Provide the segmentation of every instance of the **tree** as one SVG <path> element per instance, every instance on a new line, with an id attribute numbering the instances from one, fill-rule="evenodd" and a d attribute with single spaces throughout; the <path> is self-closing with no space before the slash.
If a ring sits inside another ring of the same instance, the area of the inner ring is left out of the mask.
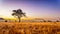
<path id="1" fill-rule="evenodd" d="M 53 22 L 50 20 L 48 20 L 48 22 Z"/>
<path id="2" fill-rule="evenodd" d="M 59 20 L 56 20 L 56 22 L 59 22 Z"/>
<path id="3" fill-rule="evenodd" d="M 21 17 L 25 16 L 26 17 L 25 13 L 23 13 L 21 9 L 17 9 L 19 10 L 13 10 L 12 16 L 17 16 L 17 17 L 20 23 L 21 20 Z"/>

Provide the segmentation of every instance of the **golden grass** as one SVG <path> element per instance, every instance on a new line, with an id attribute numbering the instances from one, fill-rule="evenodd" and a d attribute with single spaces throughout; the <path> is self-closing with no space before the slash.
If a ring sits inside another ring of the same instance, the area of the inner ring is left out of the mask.
<path id="1" fill-rule="evenodd" d="M 21 23 L 15 22 L 0 22 L 0 34 L 60 34 L 60 22 L 19 22 Z"/>

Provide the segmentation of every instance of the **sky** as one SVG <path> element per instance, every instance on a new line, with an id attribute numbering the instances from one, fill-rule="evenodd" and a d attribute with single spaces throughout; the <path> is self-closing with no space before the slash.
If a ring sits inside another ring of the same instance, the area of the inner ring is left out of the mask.
<path id="1" fill-rule="evenodd" d="M 60 16 L 60 0 L 0 0 L 0 17 L 5 17 L 3 16 L 8 17 L 13 17 L 11 14 L 13 13 L 12 10 L 22 9 L 22 11 L 26 13 L 27 17 L 40 18 L 60 18 L 59 14 Z"/>

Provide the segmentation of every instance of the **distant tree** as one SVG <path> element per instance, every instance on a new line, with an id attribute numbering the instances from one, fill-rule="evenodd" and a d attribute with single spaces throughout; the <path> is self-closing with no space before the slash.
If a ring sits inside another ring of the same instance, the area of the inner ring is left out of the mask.
<path id="1" fill-rule="evenodd" d="M 43 22 L 46 22 L 44 19 Z"/>
<path id="2" fill-rule="evenodd" d="M 53 22 L 50 20 L 48 20 L 48 22 Z"/>
<path id="3" fill-rule="evenodd" d="M 58 22 L 59 22 L 59 20 L 55 21 Z"/>
<path id="4" fill-rule="evenodd" d="M 4 21 L 7 22 L 7 20 Z"/>
<path id="5" fill-rule="evenodd" d="M 21 17 L 25 16 L 26 17 L 25 13 L 23 13 L 21 9 L 17 9 L 19 10 L 13 10 L 12 16 L 17 16 L 17 18 L 19 19 L 19 23 L 21 21 Z"/>

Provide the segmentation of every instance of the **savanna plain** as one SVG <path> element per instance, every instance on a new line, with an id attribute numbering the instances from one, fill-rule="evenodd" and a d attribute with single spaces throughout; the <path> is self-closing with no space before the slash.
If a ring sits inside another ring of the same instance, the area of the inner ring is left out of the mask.
<path id="1" fill-rule="evenodd" d="M 60 34 L 60 22 L 19 22 L 21 23 L 17 22 L 0 22 L 0 34 Z"/>

